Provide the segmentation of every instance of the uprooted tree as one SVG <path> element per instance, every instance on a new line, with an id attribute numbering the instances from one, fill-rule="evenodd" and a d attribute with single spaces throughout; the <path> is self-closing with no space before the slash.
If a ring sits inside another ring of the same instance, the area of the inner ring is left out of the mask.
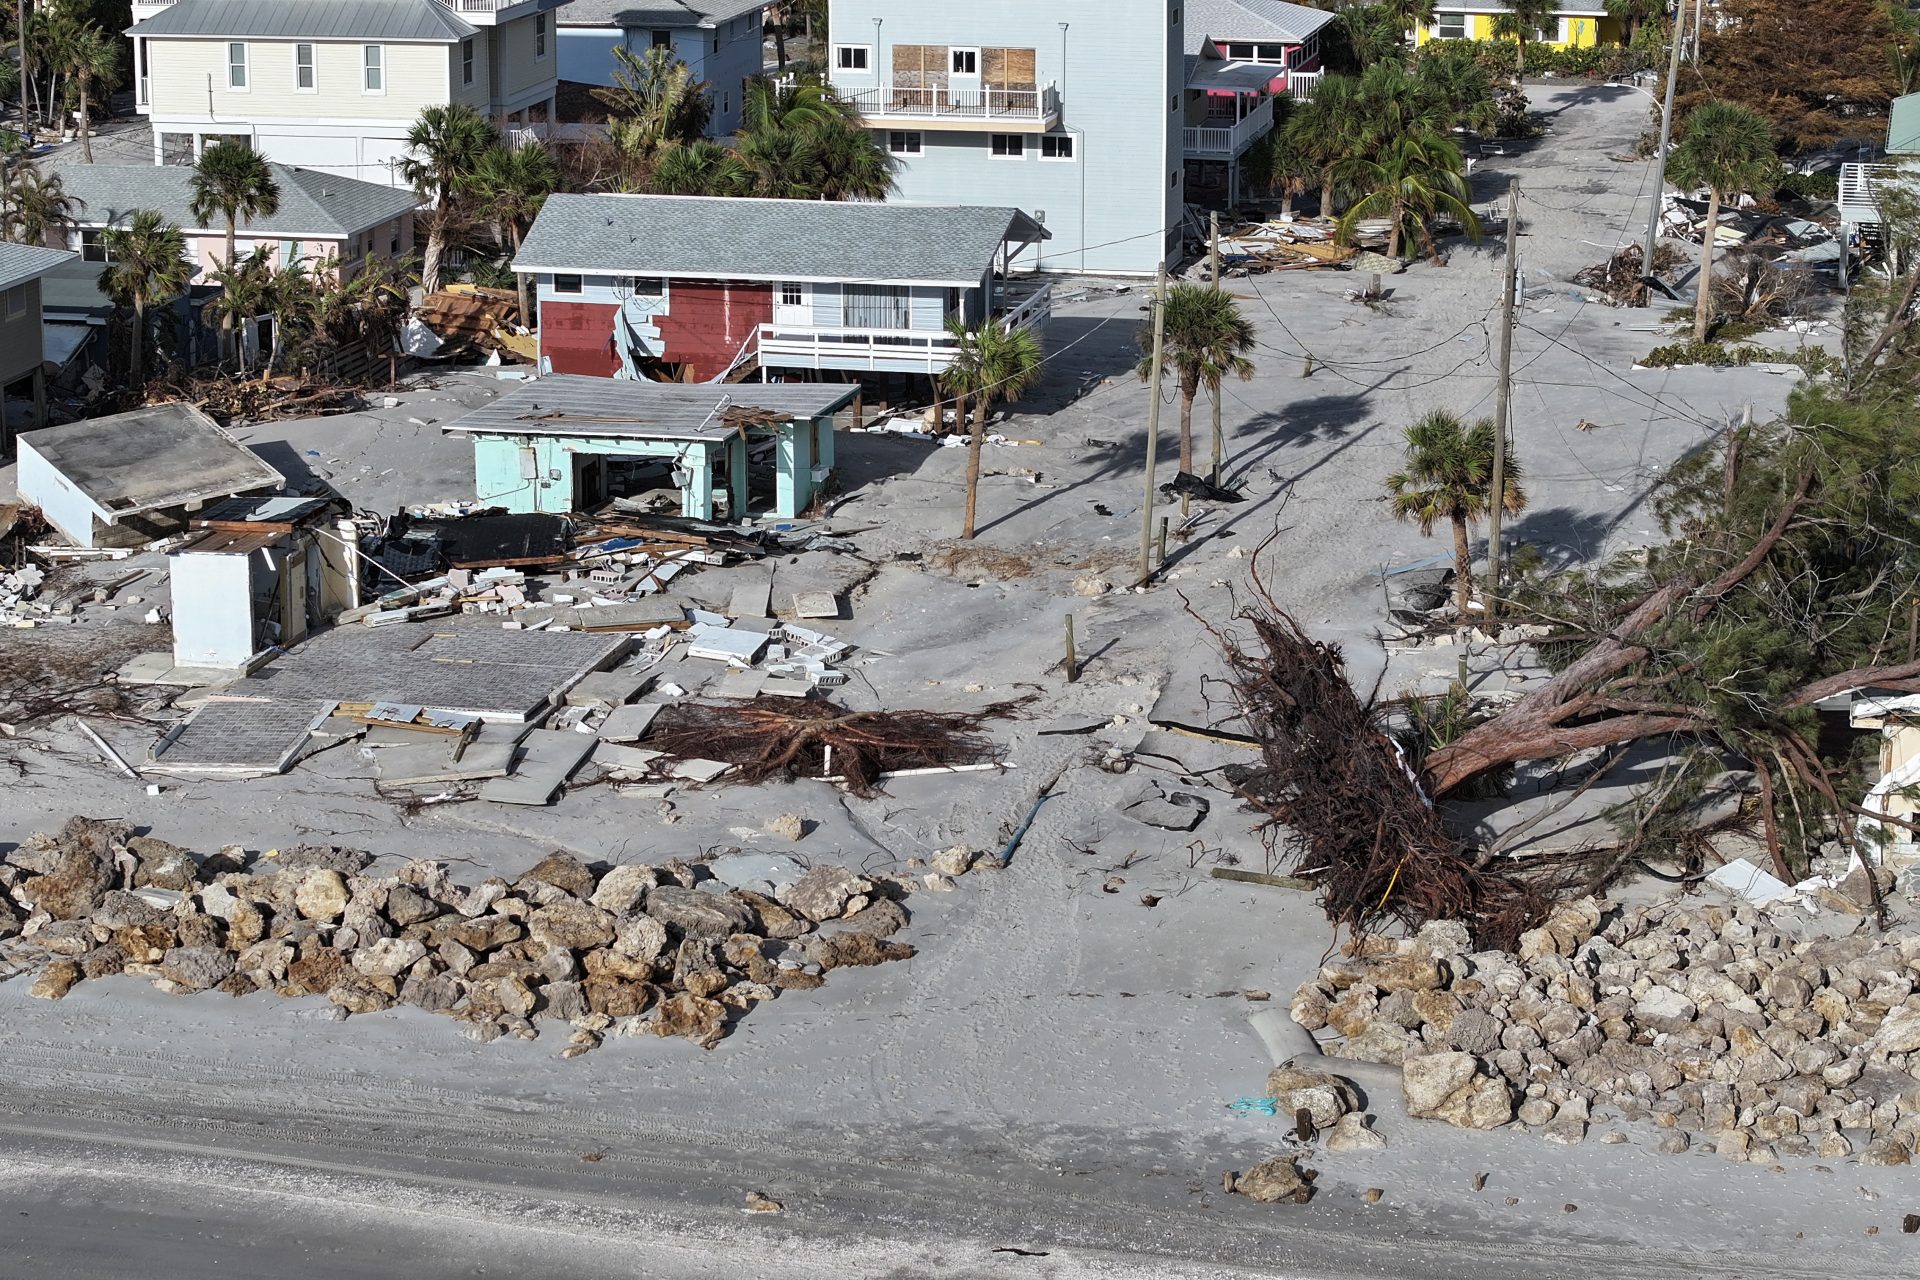
<path id="1" fill-rule="evenodd" d="M 1920 617 L 1920 424 L 1907 355 L 1900 351 L 1868 393 L 1849 398 L 1825 382 L 1801 389 L 1777 424 L 1732 428 L 1673 468 L 1655 497 L 1668 543 L 1579 573 L 1530 574 L 1508 590 L 1508 617 L 1554 628 L 1536 646 L 1552 674 L 1520 699 L 1437 743 L 1416 741 L 1388 703 L 1357 698 L 1341 673 L 1338 653 L 1315 643 L 1264 595 L 1244 612 L 1227 648 L 1235 695 L 1262 740 L 1270 784 L 1249 797 L 1268 809 L 1271 834 L 1320 879 L 1330 919 L 1357 930 L 1383 918 L 1465 917 L 1487 941 L 1509 941 L 1552 896 L 1537 878 L 1488 869 L 1430 806 L 1529 762 L 1607 756 L 1606 750 L 1650 738 L 1709 752 L 1758 777 L 1758 821 L 1778 874 L 1795 879 L 1823 843 L 1854 848 L 1863 786 L 1856 762 L 1821 749 L 1816 703 L 1856 688 L 1920 693 L 1916 624 Z"/>

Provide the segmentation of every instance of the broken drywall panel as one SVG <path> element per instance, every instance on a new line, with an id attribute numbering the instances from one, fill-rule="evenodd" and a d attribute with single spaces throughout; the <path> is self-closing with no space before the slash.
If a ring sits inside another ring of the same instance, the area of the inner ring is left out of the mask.
<path id="1" fill-rule="evenodd" d="M 540 806 L 550 803 L 555 795 L 593 749 L 596 740 L 592 735 L 554 730 L 536 729 L 529 732 L 521 745 L 510 775 L 489 780 L 480 790 L 479 798 L 501 803 Z"/>

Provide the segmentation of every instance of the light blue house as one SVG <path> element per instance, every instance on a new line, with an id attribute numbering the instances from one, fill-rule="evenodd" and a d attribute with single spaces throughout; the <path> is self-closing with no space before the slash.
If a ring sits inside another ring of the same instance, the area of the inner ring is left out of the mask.
<path id="1" fill-rule="evenodd" d="M 515 513 L 568 513 L 593 510 L 612 498 L 668 488 L 678 489 L 685 516 L 712 520 L 723 503 L 727 519 L 763 516 L 794 518 L 806 509 L 834 466 L 834 414 L 855 400 L 857 384 L 669 384 L 560 374 L 537 379 L 445 426 L 443 432 L 473 441 L 477 498 Z"/>
<path id="2" fill-rule="evenodd" d="M 713 110 L 708 132 L 716 137 L 729 136 L 740 128 L 743 91 L 746 80 L 763 72 L 765 66 L 763 16 L 764 0 L 571 0 L 558 10 L 559 78 L 566 81 L 611 86 L 617 63 L 614 50 L 623 48 L 638 56 L 654 46 L 670 46 L 698 80 L 710 83 Z"/>

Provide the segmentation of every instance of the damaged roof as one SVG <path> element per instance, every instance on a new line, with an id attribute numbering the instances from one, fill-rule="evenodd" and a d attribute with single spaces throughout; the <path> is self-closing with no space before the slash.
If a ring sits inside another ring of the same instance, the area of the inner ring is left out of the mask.
<path id="1" fill-rule="evenodd" d="M 449 6 L 437 0 L 302 0 L 298 4 L 279 0 L 177 0 L 173 4 L 122 33 L 142 37 L 210 37 L 273 40 L 362 40 L 450 43 L 478 34 L 478 29 L 454 16 Z"/>
<path id="2" fill-rule="evenodd" d="M 19 437 L 19 448 L 37 453 L 95 508 L 100 519 L 110 524 L 127 516 L 265 489 L 282 489 L 287 481 L 279 471 L 239 444 L 209 417 L 191 405 L 177 402 L 149 406 L 123 413 L 30 432 Z"/>
<path id="3" fill-rule="evenodd" d="M 348 237 L 398 218 L 416 208 L 420 200 L 413 191 L 282 164 L 269 165 L 280 190 L 276 212 L 239 221 L 237 231 L 241 236 L 299 238 Z M 64 193 L 82 203 L 71 219 L 78 226 L 126 226 L 136 211 L 153 209 L 179 228 L 192 232 L 224 234 L 224 226 L 203 226 L 193 212 L 193 167 L 144 165 L 72 165 L 61 170 Z"/>
<path id="4" fill-rule="evenodd" d="M 698 441 L 725 440 L 738 433 L 733 417 L 768 414 L 786 420 L 821 418 L 850 404 L 858 390 L 857 384 L 670 384 L 555 373 L 528 383 L 442 427 L 445 434 L 488 435 L 553 435 Z"/>
<path id="5" fill-rule="evenodd" d="M 974 286 L 992 269 L 1005 242 L 1050 239 L 1044 228 L 1017 208 L 615 194 L 555 194 L 547 199 L 512 266 L 519 273 L 633 274 L 677 278 L 740 279 Z"/>

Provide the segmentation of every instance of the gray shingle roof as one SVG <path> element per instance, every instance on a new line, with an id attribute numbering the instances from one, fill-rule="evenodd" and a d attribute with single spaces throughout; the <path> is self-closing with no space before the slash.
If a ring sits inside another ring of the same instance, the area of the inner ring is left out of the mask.
<path id="1" fill-rule="evenodd" d="M 1279 0 L 1187 0 L 1185 22 L 1189 53 L 1198 53 L 1208 41 L 1272 41 L 1288 43 L 1302 43 L 1334 18 L 1331 12 Z"/>
<path id="2" fill-rule="evenodd" d="M 632 29 L 710 28 L 763 8 L 767 0 L 571 0 L 557 11 L 557 20 L 560 26 L 609 26 Z"/>
<path id="3" fill-rule="evenodd" d="M 41 276 L 73 259 L 76 255 L 64 250 L 45 248 L 39 246 L 0 242 L 0 289 L 9 289 L 27 280 Z"/>
<path id="4" fill-rule="evenodd" d="M 554 373 L 528 383 L 442 427 L 444 434 L 552 435 L 685 440 L 724 440 L 736 434 L 736 428 L 723 420 L 728 411 L 764 410 L 794 419 L 809 419 L 832 414 L 853 400 L 857 388 L 850 384 L 741 384 L 733 385 L 667 384 Z"/>
<path id="5" fill-rule="evenodd" d="M 345 238 L 394 219 L 416 207 L 419 198 L 411 191 L 301 168 L 276 164 L 270 166 L 281 190 L 276 213 L 239 224 L 242 235 L 296 237 L 304 235 Z M 125 225 L 136 210 L 154 210 L 185 230 L 224 231 L 224 225 L 200 228 L 191 211 L 193 169 L 182 166 L 72 165 L 60 171 L 66 194 L 85 202 L 73 217 L 81 225 Z"/>
<path id="6" fill-rule="evenodd" d="M 180 0 L 126 32 L 144 37 L 214 37 L 275 39 L 420 41 L 450 43 L 478 33 L 476 28 L 459 19 L 439 0 Z"/>
<path id="7" fill-rule="evenodd" d="M 681 278 L 756 279 L 967 285 L 977 282 L 991 266 L 1010 231 L 1046 239 L 1045 230 L 1014 208 L 663 196 L 562 194 L 549 197 L 514 262 L 515 270 L 650 275 Z"/>

